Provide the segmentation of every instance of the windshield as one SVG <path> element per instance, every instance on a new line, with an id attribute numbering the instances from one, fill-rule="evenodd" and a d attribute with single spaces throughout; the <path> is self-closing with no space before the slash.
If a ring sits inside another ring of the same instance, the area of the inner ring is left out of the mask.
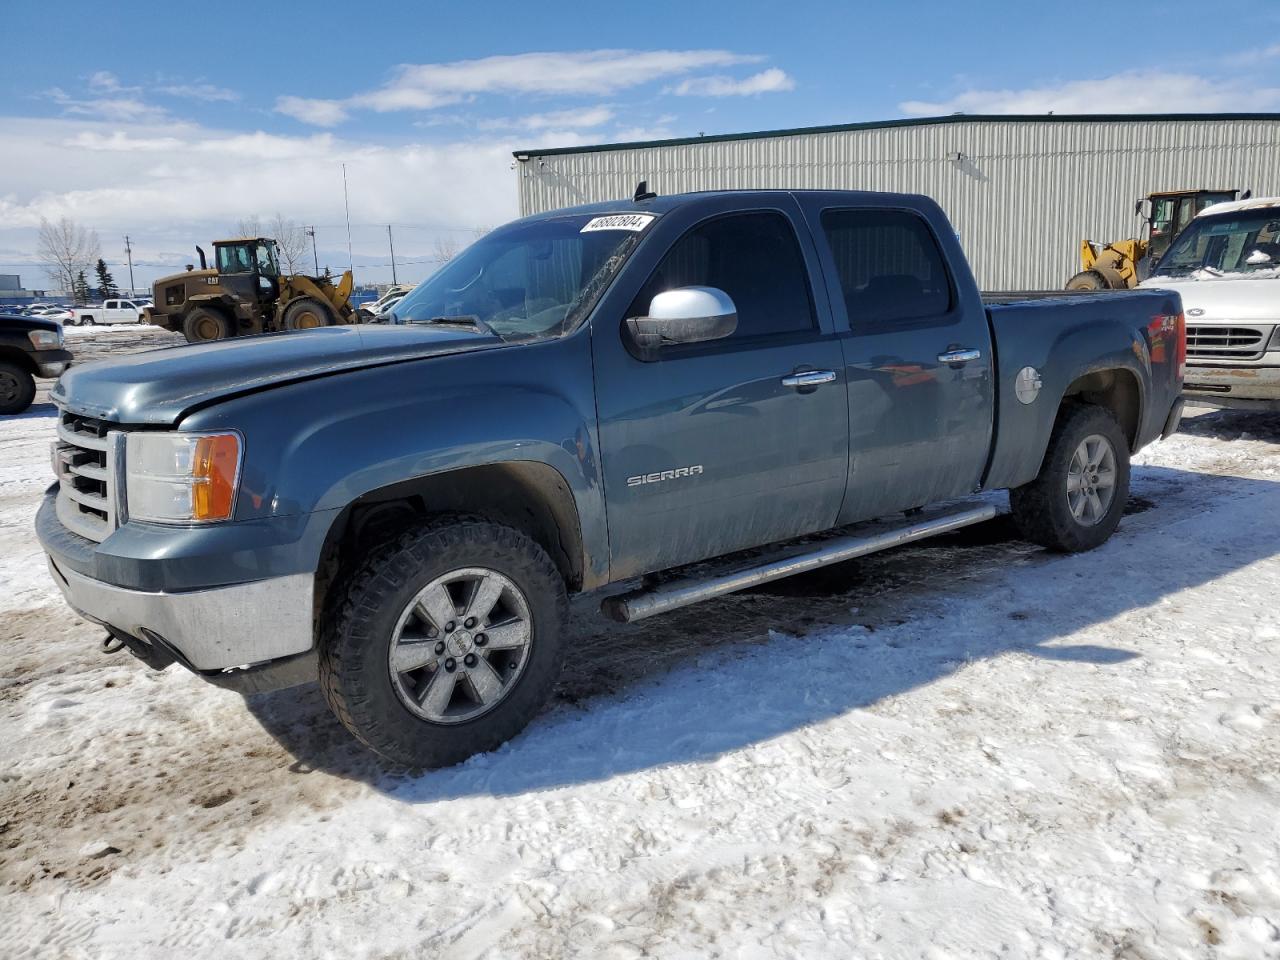
<path id="1" fill-rule="evenodd" d="M 1198 218 L 1176 238 L 1154 271 L 1156 275 L 1185 276 L 1201 270 L 1210 274 L 1249 273 L 1280 269 L 1280 209 L 1265 208 L 1212 215 Z"/>
<path id="2" fill-rule="evenodd" d="M 514 224 L 489 233 L 420 284 L 393 308 L 399 323 L 463 323 L 489 329 L 506 340 L 557 336 L 575 327 L 585 317 L 654 217 L 639 213 L 623 217 L 568 216 Z"/>

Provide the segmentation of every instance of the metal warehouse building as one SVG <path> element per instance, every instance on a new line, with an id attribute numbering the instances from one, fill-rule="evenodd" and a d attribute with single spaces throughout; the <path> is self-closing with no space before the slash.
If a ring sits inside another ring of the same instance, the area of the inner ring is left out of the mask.
<path id="1" fill-rule="evenodd" d="M 521 210 L 524 215 L 577 204 L 631 196 L 639 180 L 661 193 L 740 188 L 843 188 L 924 193 L 937 200 L 950 217 L 973 264 L 982 289 L 1059 289 L 1079 268 L 1079 242 L 1085 238 L 1110 242 L 1139 234 L 1140 221 L 1134 212 L 1135 199 L 1157 192 L 1194 189 L 1251 190 L 1258 196 L 1280 194 L 1280 114 L 954 116 L 583 147 L 516 152 Z"/>

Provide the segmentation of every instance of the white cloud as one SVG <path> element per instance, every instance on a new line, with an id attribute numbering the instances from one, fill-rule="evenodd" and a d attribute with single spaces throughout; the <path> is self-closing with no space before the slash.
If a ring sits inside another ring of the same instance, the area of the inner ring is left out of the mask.
<path id="1" fill-rule="evenodd" d="M 169 83 L 155 86 L 155 92 L 170 96 L 191 99 L 206 102 L 233 102 L 239 100 L 240 96 L 236 91 L 205 82 L 193 83 Z"/>
<path id="2" fill-rule="evenodd" d="M 1280 42 L 1263 47 L 1248 49 L 1224 58 L 1228 65 L 1251 65 L 1260 63 L 1271 59 L 1280 58 Z"/>
<path id="3" fill-rule="evenodd" d="M 34 251 L 39 219 L 66 216 L 97 230 L 105 240 L 130 233 L 140 261 L 187 263 L 192 245 L 224 236 L 238 219 L 256 214 L 268 218 L 278 210 L 287 217 L 317 226 L 323 264 L 325 247 L 344 251 L 332 264 L 345 263 L 345 237 L 341 164 L 346 162 L 357 252 L 383 257 L 387 223 L 395 223 L 397 256 L 429 255 L 433 231 L 505 222 L 518 214 L 510 151 L 524 144 L 497 137 L 440 144 L 367 145 L 321 133 L 304 136 L 229 132 L 188 124 L 120 124 L 71 119 L 0 118 L 11 141 L 6 149 L 5 182 L 0 188 L 0 249 Z M 564 129 L 547 133 L 561 142 L 574 143 L 579 135 Z M 139 273 L 139 283 L 156 275 Z"/>
<path id="4" fill-rule="evenodd" d="M 119 84 L 115 75 L 108 71 L 97 71 L 90 76 L 88 82 L 89 87 L 93 90 L 103 92 L 111 92 L 119 89 Z"/>
<path id="5" fill-rule="evenodd" d="M 348 113 L 340 101 L 320 99 L 310 99 L 293 96 L 282 96 L 277 99 L 275 106 L 276 111 L 311 125 L 328 127 L 337 125 L 347 118 Z"/>
<path id="6" fill-rule="evenodd" d="M 1128 113 L 1206 112 L 1244 112 L 1280 109 L 1280 87 L 1255 85 L 1241 80 L 1212 79 L 1193 74 L 1148 70 L 1135 70 L 1096 79 L 1078 80 L 1023 89 L 967 90 L 948 99 L 936 101 L 909 101 L 899 104 L 903 113 L 915 115 L 943 115 L 958 112 L 982 114 L 1107 113 L 1120 109 Z M 1123 91 L 1122 100 L 1116 100 L 1117 91 Z"/>
<path id="7" fill-rule="evenodd" d="M 281 97 L 275 109 L 308 123 L 329 127 L 344 120 L 350 107 L 383 112 L 432 109 L 461 102 L 480 94 L 604 95 L 697 70 L 755 62 L 763 58 L 720 50 L 598 50 L 592 51 L 525 53 L 438 64 L 401 65 L 391 80 L 378 89 L 356 94 L 344 100 L 315 100 L 293 96 Z"/>
<path id="8" fill-rule="evenodd" d="M 119 94 L 99 97 L 77 98 L 72 96 L 57 86 L 45 91 L 45 96 L 61 107 L 64 114 L 123 122 L 142 122 L 157 121 L 165 117 L 165 111 L 134 96 L 126 94 L 121 87 Z"/>
<path id="9" fill-rule="evenodd" d="M 652 126 L 641 126 L 621 127 L 608 136 L 609 141 L 617 143 L 640 142 L 670 139 L 675 136 L 672 130 L 663 123 L 659 123 Z"/>
<path id="10" fill-rule="evenodd" d="M 741 80 L 726 76 L 712 76 L 687 79 L 670 88 L 668 92 L 683 96 L 710 96 L 715 97 L 753 95 L 770 92 L 778 92 L 794 90 L 795 84 L 793 78 L 779 68 L 770 68 Z"/>
<path id="11" fill-rule="evenodd" d="M 604 104 L 590 107 L 575 108 L 532 114 L 517 118 L 501 118 L 482 120 L 477 125 L 482 129 L 508 129 L 545 130 L 555 128 L 565 128 L 574 129 L 600 126 L 612 120 L 615 115 L 614 109 Z"/>

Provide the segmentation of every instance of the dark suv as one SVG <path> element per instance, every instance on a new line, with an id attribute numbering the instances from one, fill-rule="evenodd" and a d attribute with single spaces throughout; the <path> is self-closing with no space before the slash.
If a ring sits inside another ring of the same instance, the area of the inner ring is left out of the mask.
<path id="1" fill-rule="evenodd" d="M 55 321 L 0 313 L 0 415 L 9 415 L 23 412 L 32 404 L 36 392 L 35 377 L 57 378 L 70 364 L 72 356 L 64 347 L 62 327 Z"/>

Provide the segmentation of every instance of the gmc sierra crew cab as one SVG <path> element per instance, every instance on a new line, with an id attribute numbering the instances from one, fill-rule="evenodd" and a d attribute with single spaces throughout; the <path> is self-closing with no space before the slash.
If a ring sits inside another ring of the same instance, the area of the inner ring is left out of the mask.
<path id="1" fill-rule="evenodd" d="M 635 198 L 530 216 L 489 233 L 415 289 L 394 310 L 394 325 L 341 327 L 164 349 L 70 369 L 52 394 L 60 413 L 52 462 L 57 476 L 36 518 L 51 573 L 73 608 L 107 629 L 106 649 L 126 649 L 156 668 L 176 662 L 216 683 L 248 692 L 317 678 L 339 720 L 369 747 L 412 768 L 448 764 L 503 743 L 529 722 L 549 694 L 570 641 L 563 633 L 568 593 L 599 590 L 605 613 L 625 621 L 990 518 L 997 509 L 978 492 L 1004 489 L 1024 536 L 1057 551 L 1083 551 L 1103 544 L 1119 523 L 1128 491 L 1130 454 L 1178 426 L 1184 331 L 1178 294 L 1159 290 L 984 304 L 945 214 L 924 196 L 847 192 L 749 191 L 658 197 L 639 189 Z"/>

